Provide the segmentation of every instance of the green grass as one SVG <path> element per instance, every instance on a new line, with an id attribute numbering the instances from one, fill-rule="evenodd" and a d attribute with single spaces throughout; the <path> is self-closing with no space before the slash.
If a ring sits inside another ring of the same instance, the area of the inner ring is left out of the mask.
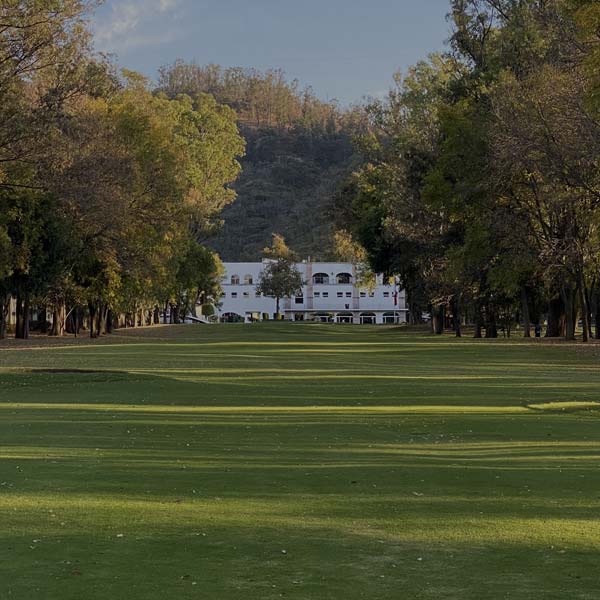
<path id="1" fill-rule="evenodd" d="M 57 342 L 0 349 L 0 599 L 88 600 L 113 599 L 299 600 L 600 599 L 600 349 L 561 344 L 443 339 L 408 334 L 396 329 L 273 324 L 267 325 L 164 328 L 125 333 L 97 342 Z"/>

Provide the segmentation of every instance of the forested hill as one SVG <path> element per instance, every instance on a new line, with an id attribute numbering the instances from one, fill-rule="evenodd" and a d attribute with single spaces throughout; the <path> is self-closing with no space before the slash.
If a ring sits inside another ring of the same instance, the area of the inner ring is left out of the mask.
<path id="1" fill-rule="evenodd" d="M 288 82 L 280 70 L 263 72 L 239 68 L 225 69 L 215 65 L 201 66 L 179 62 L 160 70 L 159 89 L 168 95 L 210 93 L 219 101 L 235 109 L 239 119 L 239 126 L 247 144 L 242 173 L 235 186 L 239 198 L 223 212 L 224 226 L 219 235 L 209 242 L 225 260 L 253 260 L 259 258 L 274 232 L 284 236 L 292 248 L 303 256 L 326 257 L 331 253 L 331 221 L 332 199 L 341 180 L 346 177 L 357 160 L 350 139 L 360 125 L 361 119 L 359 110 L 342 110 L 335 104 L 321 101 L 308 89 L 300 89 L 297 82 Z"/>

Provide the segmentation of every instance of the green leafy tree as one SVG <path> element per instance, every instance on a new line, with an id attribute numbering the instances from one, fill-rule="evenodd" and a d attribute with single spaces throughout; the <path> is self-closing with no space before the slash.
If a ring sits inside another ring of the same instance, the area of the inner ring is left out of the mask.
<path id="1" fill-rule="evenodd" d="M 296 295 L 301 292 L 304 283 L 301 274 L 290 259 L 282 257 L 269 261 L 261 274 L 257 288 L 257 292 L 276 299 L 276 314 L 278 319 L 280 314 L 280 302 L 282 298 L 289 298 Z"/>

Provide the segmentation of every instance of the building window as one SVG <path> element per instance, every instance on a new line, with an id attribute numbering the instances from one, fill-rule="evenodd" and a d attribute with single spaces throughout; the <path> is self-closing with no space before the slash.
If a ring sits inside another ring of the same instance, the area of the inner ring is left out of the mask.
<path id="1" fill-rule="evenodd" d="M 303 304 L 304 302 L 304 297 L 303 297 L 300 296 L 295 298 L 295 303 L 298 304 Z"/>
<path id="2" fill-rule="evenodd" d="M 231 285 L 239 285 L 240 283 L 240 279 L 238 275 L 232 275 L 231 278 Z"/>
<path id="3" fill-rule="evenodd" d="M 253 285 L 253 279 L 252 275 L 246 275 L 244 278 L 244 284 L 247 285 Z"/>
<path id="4" fill-rule="evenodd" d="M 338 292 L 337 295 L 338 298 L 343 298 L 344 295 L 343 292 Z"/>
<path id="5" fill-rule="evenodd" d="M 352 292 L 346 292 L 346 297 L 348 298 L 352 298 Z"/>
<path id="6" fill-rule="evenodd" d="M 261 293 L 257 291 L 255 294 L 256 298 L 260 298 L 261 297 Z"/>
<path id="7" fill-rule="evenodd" d="M 238 293 L 236 292 L 232 292 L 231 295 L 232 298 L 236 298 L 238 297 Z"/>
<path id="8" fill-rule="evenodd" d="M 313 283 L 316 285 L 328 285 L 329 283 L 329 276 L 325 273 L 318 273 L 313 276 Z"/>
<path id="9" fill-rule="evenodd" d="M 250 296 L 249 292 L 244 292 L 243 296 L 245 297 L 243 298 L 250 298 Z"/>
<path id="10" fill-rule="evenodd" d="M 367 297 L 367 293 L 365 292 L 360 292 L 360 296 L 361 298 L 365 298 Z"/>
<path id="11" fill-rule="evenodd" d="M 323 298 L 327 298 L 329 297 L 329 293 L 327 292 L 323 292 Z"/>
<path id="12" fill-rule="evenodd" d="M 341 273 L 337 275 L 336 280 L 337 284 L 347 285 L 352 283 L 352 275 L 348 273 Z"/>
<path id="13" fill-rule="evenodd" d="M 375 292 L 370 292 L 369 295 L 370 298 L 374 298 L 375 296 Z"/>
<path id="14" fill-rule="evenodd" d="M 320 298 L 321 296 L 320 292 L 315 292 L 314 295 L 315 298 Z"/>
<path id="15" fill-rule="evenodd" d="M 390 293 L 388 292 L 384 292 L 383 295 L 384 298 L 388 298 L 390 297 Z"/>
<path id="16" fill-rule="evenodd" d="M 222 298 L 226 298 L 227 296 L 227 295 L 224 291 L 222 294 Z"/>

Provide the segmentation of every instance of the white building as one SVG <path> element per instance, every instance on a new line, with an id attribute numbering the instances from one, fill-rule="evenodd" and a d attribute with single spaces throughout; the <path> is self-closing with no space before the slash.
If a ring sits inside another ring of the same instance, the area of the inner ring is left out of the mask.
<path id="1" fill-rule="evenodd" d="M 377 275 L 377 284 L 374 289 L 362 289 L 356 285 L 356 269 L 351 263 L 320 263 L 304 262 L 295 264 L 305 283 L 301 295 L 294 298 L 282 299 L 280 311 L 286 320 L 366 324 L 397 324 L 407 322 L 406 293 L 393 283 L 385 282 L 383 276 Z M 225 263 L 226 274 L 223 279 L 222 285 L 224 292 L 218 312 L 219 317 L 225 321 L 243 321 L 276 319 L 276 299 L 258 294 L 257 286 L 267 261 L 260 263 Z"/>

